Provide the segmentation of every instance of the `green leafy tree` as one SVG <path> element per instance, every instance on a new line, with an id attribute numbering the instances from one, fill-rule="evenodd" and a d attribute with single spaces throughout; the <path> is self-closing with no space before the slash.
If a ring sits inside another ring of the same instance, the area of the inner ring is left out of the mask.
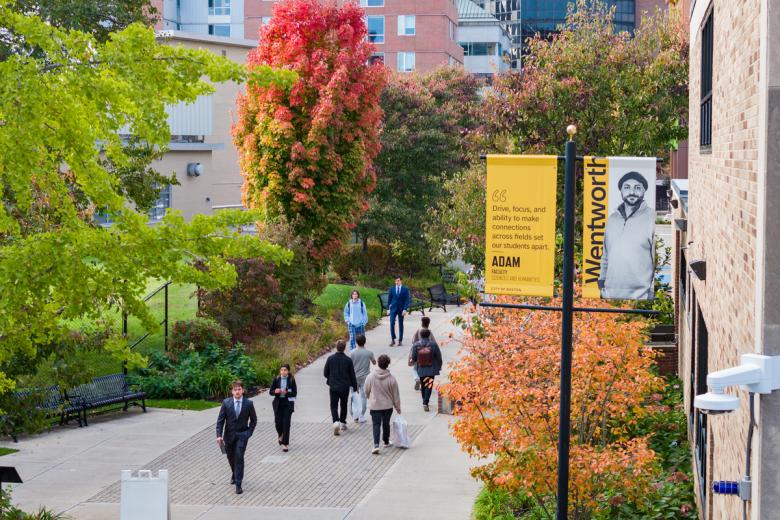
<path id="1" fill-rule="evenodd" d="M 13 54 L 0 63 L 0 298 L 0 367 L 21 356 L 36 359 L 42 346 L 54 344 L 67 334 L 69 319 L 99 320 L 108 306 L 117 305 L 141 319 L 148 330 L 158 327 L 142 300 L 149 277 L 197 283 L 205 287 L 229 286 L 236 278 L 229 258 L 259 256 L 273 262 L 288 262 L 291 253 L 253 237 L 240 234 L 238 227 L 254 223 L 258 216 L 255 212 L 221 212 L 213 217 L 197 216 L 187 223 L 179 212 L 170 212 L 158 226 L 148 226 L 148 218 L 127 201 L 117 175 L 103 166 L 106 159 L 122 169 L 132 160 L 117 131 L 129 127 L 139 141 L 162 148 L 170 141 L 164 105 L 194 99 L 214 90 L 209 81 L 233 81 L 266 84 L 273 82 L 282 90 L 293 82 L 295 74 L 258 67 L 249 77 L 240 65 L 206 51 L 157 44 L 153 30 L 135 23 L 101 43 L 88 33 L 56 28 L 37 17 L 19 13 L 0 2 L 0 27 L 40 51 L 33 55 Z M 125 343 L 116 338 L 107 340 L 105 348 L 134 363 L 141 360 L 127 352 Z M 92 215 L 96 210 L 110 215 L 115 223 L 107 229 L 94 225 Z M 0 391 L 12 387 L 12 381 L 0 370 Z M 201 271 L 192 262 L 199 259 L 208 269 Z"/>
<path id="2" fill-rule="evenodd" d="M 242 170 L 246 178 L 244 198 L 246 206 L 264 209 L 269 220 L 287 222 L 295 234 L 309 239 L 308 252 L 312 258 L 323 260 L 338 249 L 367 207 L 367 195 L 373 189 L 376 179 L 372 162 L 379 150 L 379 129 L 382 112 L 378 102 L 385 74 L 382 64 L 367 65 L 375 46 L 366 41 L 367 32 L 363 11 L 356 3 L 321 3 L 317 0 L 287 0 L 276 4 L 272 21 L 261 30 L 259 46 L 249 57 L 249 71 L 267 64 L 297 71 L 299 79 L 288 93 L 276 87 L 251 87 L 239 99 L 239 120 L 234 129 L 234 138 L 240 154 Z"/>
<path id="3" fill-rule="evenodd" d="M 382 94 L 381 105 L 385 115 L 381 140 L 382 148 L 375 162 L 378 178 L 376 187 L 370 197 L 370 208 L 356 228 L 366 251 L 369 239 L 387 243 L 396 242 L 411 248 L 428 249 L 422 226 L 429 218 L 429 213 L 446 195 L 443 184 L 465 165 L 465 159 L 473 142 L 468 135 L 476 129 L 480 81 L 462 68 L 442 67 L 426 75 L 408 74 L 392 74 Z"/>
<path id="4" fill-rule="evenodd" d="M 585 155 L 610 155 L 666 156 L 674 141 L 687 137 L 687 99 L 688 55 L 687 29 L 676 10 L 645 18 L 633 35 L 614 32 L 613 13 L 601 0 L 579 0 L 558 33 L 549 40 L 537 37 L 528 40 L 528 53 L 524 59 L 522 71 L 498 75 L 484 105 L 485 118 L 484 135 L 485 151 L 497 153 L 560 154 L 568 137 L 565 130 L 568 124 L 576 124 L 578 150 Z M 437 208 L 437 215 L 442 224 L 432 226 L 429 234 L 432 242 L 441 246 L 445 254 L 464 252 L 477 264 L 478 248 L 484 246 L 484 165 L 474 166 L 464 173 L 463 181 L 448 184 L 449 198 Z M 563 191 L 562 168 L 559 168 L 559 220 Z M 464 189 L 482 191 L 464 193 Z"/>

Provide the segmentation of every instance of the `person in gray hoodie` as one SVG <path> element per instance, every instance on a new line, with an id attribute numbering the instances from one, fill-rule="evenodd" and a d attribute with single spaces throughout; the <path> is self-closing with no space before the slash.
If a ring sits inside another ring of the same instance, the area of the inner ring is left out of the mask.
<path id="1" fill-rule="evenodd" d="M 655 211 L 646 204 L 644 197 L 649 182 L 639 172 L 631 171 L 622 176 L 618 183 L 623 203 L 609 216 L 606 227 L 598 284 L 602 299 L 652 299 L 655 267 L 655 243 L 654 239 L 655 221 Z"/>
<path id="2" fill-rule="evenodd" d="M 389 438 L 390 434 L 390 420 L 394 408 L 398 414 L 401 414 L 401 408 L 399 388 L 396 379 L 387 369 L 390 363 L 390 357 L 384 354 L 379 356 L 377 363 L 378 367 L 367 377 L 365 385 L 365 393 L 367 397 L 373 426 L 373 454 L 379 454 L 380 426 L 384 447 L 391 446 Z"/>

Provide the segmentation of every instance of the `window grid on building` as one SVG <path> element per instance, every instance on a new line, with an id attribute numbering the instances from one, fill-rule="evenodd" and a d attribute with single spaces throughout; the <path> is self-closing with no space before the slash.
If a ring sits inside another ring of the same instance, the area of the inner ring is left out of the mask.
<path id="1" fill-rule="evenodd" d="M 384 5 L 384 0 L 361 0 L 359 4 L 363 7 L 383 7 Z"/>
<path id="2" fill-rule="evenodd" d="M 415 70 L 415 58 L 416 60 L 415 52 L 398 52 L 397 57 L 397 70 L 400 72 L 411 72 Z"/>
<path id="3" fill-rule="evenodd" d="M 398 15 L 398 36 L 410 36 L 416 34 L 416 15 Z"/>
<path id="4" fill-rule="evenodd" d="M 701 96 L 700 119 L 700 146 L 702 151 L 707 151 L 711 149 L 712 133 L 712 100 L 713 78 L 713 14 L 711 11 L 703 27 L 701 37 Z"/>
<path id="5" fill-rule="evenodd" d="M 168 184 L 161 188 L 159 196 L 157 200 L 150 210 L 149 215 L 150 221 L 157 222 L 161 220 L 165 216 L 166 210 L 171 207 L 171 185 Z"/>
<path id="6" fill-rule="evenodd" d="M 373 43 L 385 43 L 385 16 L 367 16 L 368 40 Z"/>
<path id="7" fill-rule="evenodd" d="M 212 35 L 217 36 L 230 37 L 230 24 L 209 24 L 208 29 L 209 34 Z"/>
<path id="8" fill-rule="evenodd" d="M 208 12 L 210 16 L 223 16 L 231 14 L 231 5 L 230 7 L 231 0 L 209 0 L 208 7 L 209 11 Z"/>

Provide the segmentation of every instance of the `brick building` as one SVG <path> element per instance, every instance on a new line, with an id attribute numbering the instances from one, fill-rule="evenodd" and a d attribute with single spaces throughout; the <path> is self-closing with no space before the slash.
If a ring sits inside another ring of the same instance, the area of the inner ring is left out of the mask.
<path id="1" fill-rule="evenodd" d="M 780 519 L 780 442 L 780 392 L 756 396 L 757 425 L 751 443 L 752 455 L 747 462 L 749 404 L 747 391 L 732 386 L 726 392 L 740 397 L 740 407 L 729 415 L 705 416 L 693 408 L 693 396 L 707 392 L 706 377 L 713 372 L 738 365 L 742 354 L 780 355 L 780 203 L 780 102 L 780 0 L 696 0 L 690 3 L 690 88 L 688 181 L 673 180 L 676 238 L 674 253 L 675 298 L 678 311 L 679 372 L 684 382 L 685 404 L 692 449 L 696 493 L 702 519 L 742 519 L 743 503 L 737 496 L 712 494 L 714 480 L 740 481 L 749 466 L 753 482 L 752 498 L 744 504 L 749 519 Z"/>
<path id="2" fill-rule="evenodd" d="M 456 32 L 458 21 L 458 10 L 454 0 L 361 0 L 361 5 L 365 10 L 370 39 L 376 46 L 376 59 L 381 59 L 392 70 L 428 72 L 441 65 L 463 64 L 464 58 L 463 50 L 456 40 Z M 271 19 L 274 1 L 262 0 L 243 0 L 245 38 L 257 40 L 260 27 Z"/>

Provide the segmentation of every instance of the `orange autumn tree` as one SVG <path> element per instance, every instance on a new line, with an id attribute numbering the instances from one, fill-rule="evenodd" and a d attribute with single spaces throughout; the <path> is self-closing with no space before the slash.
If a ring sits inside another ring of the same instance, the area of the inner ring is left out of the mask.
<path id="1" fill-rule="evenodd" d="M 561 313 L 482 308 L 464 343 L 465 355 L 452 367 L 449 383 L 439 388 L 451 401 L 459 403 L 454 412 L 457 419 L 452 426 L 453 434 L 466 452 L 490 461 L 473 469 L 472 473 L 491 487 L 496 486 L 510 492 L 522 492 L 535 499 L 538 508 L 553 518 L 550 503 L 556 492 L 559 405 Z M 605 511 L 616 501 L 640 502 L 658 471 L 654 453 L 648 446 L 647 438 L 630 438 L 630 427 L 648 411 L 643 405 L 650 394 L 659 389 L 663 382 L 651 372 L 653 353 L 643 342 L 643 321 L 626 319 L 603 313 L 577 313 L 573 325 L 574 350 L 573 359 L 569 502 L 571 518 L 586 519 Z M 606 306 L 601 302 L 587 302 L 592 306 Z"/>

